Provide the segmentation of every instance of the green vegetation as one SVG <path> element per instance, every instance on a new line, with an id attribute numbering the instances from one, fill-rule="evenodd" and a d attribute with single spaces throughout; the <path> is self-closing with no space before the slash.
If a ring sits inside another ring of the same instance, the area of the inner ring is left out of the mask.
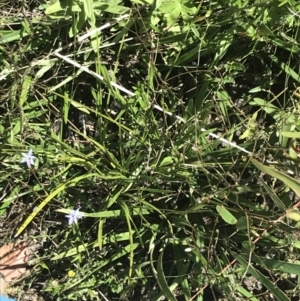
<path id="1" fill-rule="evenodd" d="M 45 300 L 104 300 L 103 295 L 109 300 L 235 300 L 298 300 L 300 293 L 300 239 L 298 205 L 300 189 L 297 179 L 298 168 L 297 141 L 300 137 L 300 33 L 300 2 L 293 0 L 272 1 L 254 0 L 189 0 L 102 0 L 42 0 L 20 1 L 1 0 L 0 39 L 0 135 L 1 171 L 0 234 L 1 244 L 13 241 L 26 241 L 38 248 L 26 274 L 12 286 L 10 293 L 21 300 L 31 291 Z M 66 215 L 78 208 L 84 215 L 69 227 Z M 35 166 L 28 167 L 21 157 L 32 148 Z"/>

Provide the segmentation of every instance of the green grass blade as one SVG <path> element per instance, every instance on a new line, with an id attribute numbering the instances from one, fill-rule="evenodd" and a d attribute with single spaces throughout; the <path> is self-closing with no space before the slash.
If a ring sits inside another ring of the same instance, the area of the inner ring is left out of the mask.
<path id="1" fill-rule="evenodd" d="M 271 176 L 280 180 L 283 182 L 290 188 L 299 196 L 300 196 L 300 185 L 298 181 L 288 175 L 285 174 L 272 168 L 265 165 L 264 165 L 253 158 L 250 158 L 250 161 L 260 170 Z"/>
<path id="2" fill-rule="evenodd" d="M 274 284 L 261 273 L 256 269 L 250 265 L 249 265 L 248 261 L 244 260 L 242 257 L 237 254 L 233 252 L 231 252 L 234 258 L 236 258 L 238 262 L 242 265 L 242 267 L 254 276 L 256 280 L 260 281 L 269 291 L 277 300 L 284 301 L 288 301 L 290 300 L 283 291 L 279 289 L 277 285 Z"/>

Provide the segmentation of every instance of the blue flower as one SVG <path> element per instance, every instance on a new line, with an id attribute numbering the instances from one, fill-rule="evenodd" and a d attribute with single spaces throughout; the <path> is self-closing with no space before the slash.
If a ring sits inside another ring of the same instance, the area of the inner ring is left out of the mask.
<path id="1" fill-rule="evenodd" d="M 77 222 L 79 218 L 82 218 L 83 214 L 84 213 L 79 212 L 79 209 L 75 210 L 71 210 L 70 214 L 69 214 L 65 216 L 69 219 L 68 224 L 71 225 L 74 223 L 78 223 Z"/>
<path id="2" fill-rule="evenodd" d="M 34 165 L 34 161 L 36 158 L 36 157 L 32 155 L 32 151 L 33 152 L 31 148 L 28 152 L 29 153 L 22 153 L 23 158 L 22 159 L 21 163 L 26 163 L 29 169 L 32 166 L 30 165 Z"/>

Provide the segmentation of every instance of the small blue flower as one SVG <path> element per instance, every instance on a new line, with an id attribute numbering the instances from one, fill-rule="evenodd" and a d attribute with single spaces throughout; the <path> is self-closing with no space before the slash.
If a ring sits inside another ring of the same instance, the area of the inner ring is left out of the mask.
<path id="1" fill-rule="evenodd" d="M 34 161 L 36 158 L 36 157 L 32 155 L 32 151 L 33 152 L 31 148 L 28 152 L 29 153 L 22 153 L 23 158 L 22 159 L 21 163 L 26 163 L 29 169 L 32 166 L 30 165 L 34 165 Z"/>
<path id="2" fill-rule="evenodd" d="M 69 214 L 65 216 L 69 219 L 68 224 L 71 225 L 74 223 L 78 223 L 77 222 L 79 218 L 82 218 L 83 214 L 84 213 L 79 212 L 79 209 L 75 210 L 71 210 L 70 214 Z"/>

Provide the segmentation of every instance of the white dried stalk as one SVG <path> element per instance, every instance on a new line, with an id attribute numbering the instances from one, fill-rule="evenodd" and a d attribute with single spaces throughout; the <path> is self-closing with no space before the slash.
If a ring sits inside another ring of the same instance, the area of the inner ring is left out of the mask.
<path id="1" fill-rule="evenodd" d="M 99 79 L 105 82 L 104 78 L 100 75 L 95 72 L 90 70 L 90 69 L 85 66 L 81 65 L 77 62 L 73 60 L 66 56 L 60 54 L 55 51 L 53 54 L 54 55 L 60 58 L 78 68 Z M 130 96 L 135 96 L 135 94 L 129 90 L 123 87 L 112 81 L 109 81 L 110 85 L 123 92 Z M 182 122 L 184 122 L 184 119 L 181 117 L 173 114 L 173 113 L 165 111 L 163 108 L 158 105 L 154 104 L 153 107 L 170 116 L 173 116 Z"/>
<path id="2" fill-rule="evenodd" d="M 103 29 L 107 28 L 111 26 L 117 22 L 118 22 L 130 16 L 129 15 L 128 13 L 117 18 L 116 19 L 114 22 L 109 22 L 98 28 L 92 30 L 82 36 L 78 38 L 78 41 L 79 43 L 86 39 L 92 35 L 103 30 Z"/>
<path id="3" fill-rule="evenodd" d="M 95 72 L 90 70 L 88 67 L 81 65 L 75 61 L 66 56 L 60 54 L 59 52 L 67 46 L 59 48 L 52 54 L 71 64 L 76 67 L 101 80 L 105 82 L 103 77 Z M 103 30 L 104 29 L 109 27 L 117 22 L 129 17 L 129 14 L 125 14 L 125 15 L 118 17 L 115 22 L 110 22 L 100 27 L 90 31 L 77 39 L 78 43 L 82 42 L 89 37 L 94 34 Z M 213 133 L 209 133 L 208 135 L 221 141 L 226 144 L 238 149 L 249 155 L 253 155 L 254 154 L 230 141 L 219 136 Z M 174 117 L 181 122 L 185 122 L 183 118 L 170 112 L 165 111 L 161 106 L 154 104 L 153 107 L 158 110 L 170 116 Z M 132 97 L 136 95 L 129 90 L 123 87 L 112 81 L 110 81 L 110 85 Z M 203 128 L 201 128 L 201 131 L 207 131 Z"/>
<path id="4" fill-rule="evenodd" d="M 209 133 L 208 135 L 221 141 L 228 145 L 229 145 L 242 151 L 250 155 L 253 155 L 253 153 L 247 150 L 246 149 L 239 146 L 235 143 L 223 138 L 213 133 Z M 203 128 L 202 129 L 201 127 L 201 131 L 204 132 L 207 130 Z"/>
<path id="5" fill-rule="evenodd" d="M 114 22 L 109 22 L 99 27 L 88 32 L 77 39 L 77 43 L 81 43 L 82 42 L 89 37 L 94 34 L 101 31 L 106 28 L 107 28 L 120 21 L 130 16 L 128 15 L 130 14 L 126 14 L 121 16 L 117 18 L 116 18 Z M 59 48 L 55 50 L 55 53 L 57 53 L 67 48 L 68 48 L 74 44 L 74 42 L 69 43 L 69 44 Z"/>

